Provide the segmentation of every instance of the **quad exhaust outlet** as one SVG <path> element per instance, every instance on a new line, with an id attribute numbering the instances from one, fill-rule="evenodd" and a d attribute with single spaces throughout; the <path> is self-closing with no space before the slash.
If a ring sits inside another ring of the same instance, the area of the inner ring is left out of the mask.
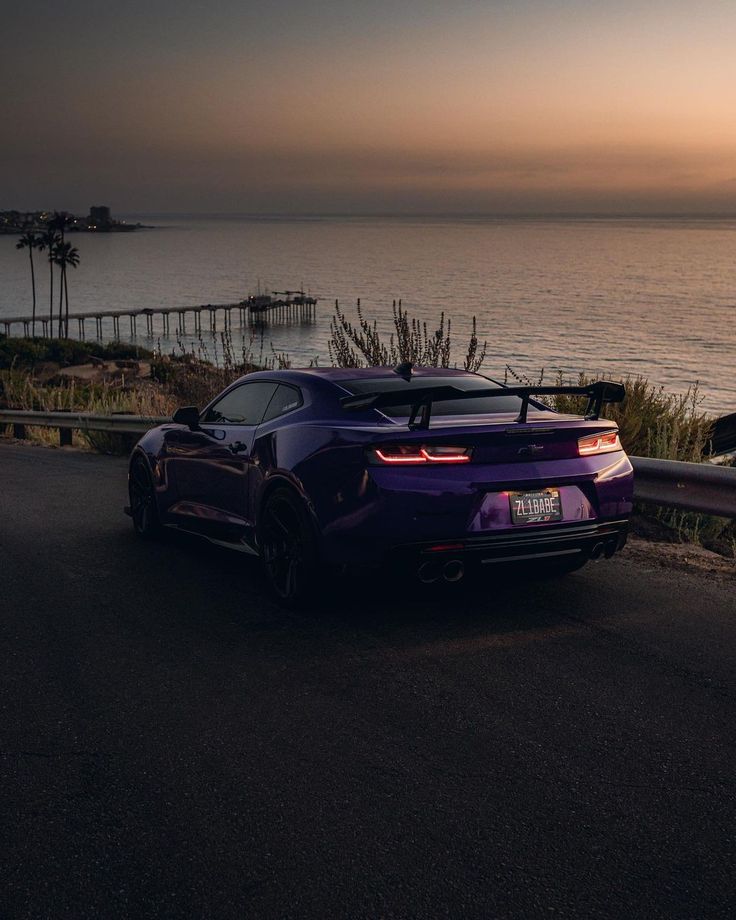
<path id="1" fill-rule="evenodd" d="M 617 539 L 610 539 L 605 542 L 601 541 L 597 542 L 593 547 L 590 553 L 590 558 L 593 560 L 598 560 L 603 556 L 607 559 L 611 558 L 615 553 L 617 551 L 618 545 Z"/>
<path id="2" fill-rule="evenodd" d="M 465 571 L 464 563 L 458 559 L 453 559 L 444 563 L 433 561 L 428 561 L 421 564 L 417 571 L 417 576 L 422 583 L 427 584 L 431 584 L 435 583 L 441 579 L 449 583 L 459 582 L 464 577 Z"/>
<path id="3" fill-rule="evenodd" d="M 460 581 L 464 575 L 464 565 L 462 561 L 456 559 L 446 562 L 443 568 L 442 574 L 445 581 L 452 583 Z"/>

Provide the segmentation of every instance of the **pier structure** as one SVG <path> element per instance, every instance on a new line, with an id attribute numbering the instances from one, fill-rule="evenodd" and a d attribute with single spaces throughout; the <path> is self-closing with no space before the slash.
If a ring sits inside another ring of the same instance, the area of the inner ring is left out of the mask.
<path id="1" fill-rule="evenodd" d="M 187 318 L 191 320 L 191 333 L 202 333 L 203 326 L 211 332 L 218 332 L 218 321 L 223 331 L 232 329 L 234 319 L 240 329 L 253 325 L 263 325 L 271 323 L 296 323 L 315 322 L 317 298 L 308 297 L 299 292 L 300 296 L 275 299 L 270 295 L 252 296 L 236 303 L 162 308 L 150 308 L 94 311 L 69 314 L 70 331 L 76 321 L 79 340 L 86 340 L 90 325 L 94 328 L 93 339 L 103 341 L 103 322 L 111 322 L 113 341 L 121 338 L 121 320 L 128 320 L 130 338 L 138 338 L 138 321 L 145 322 L 145 335 L 149 338 L 156 336 L 169 337 L 172 332 L 171 316 L 174 316 L 173 334 L 187 334 Z M 32 318 L 27 316 L 14 317 L 0 317 L 0 328 L 8 336 L 19 333 L 22 326 L 22 336 L 29 337 L 32 333 Z M 52 337 L 59 318 L 51 321 L 48 316 L 36 315 L 36 330 L 44 337 Z"/>

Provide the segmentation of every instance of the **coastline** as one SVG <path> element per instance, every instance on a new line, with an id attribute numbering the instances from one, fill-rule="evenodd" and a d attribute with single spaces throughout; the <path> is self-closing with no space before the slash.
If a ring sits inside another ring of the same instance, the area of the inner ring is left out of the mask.
<path id="1" fill-rule="evenodd" d="M 4 209 L 0 211 L 0 235 L 42 234 L 51 229 L 61 230 L 65 234 L 88 233 L 127 233 L 142 229 L 152 229 L 139 222 L 131 223 L 113 217 L 108 206 L 92 206 L 87 216 L 78 215 L 68 211 Z"/>
<path id="2" fill-rule="evenodd" d="M 668 221 L 666 226 L 642 220 L 635 227 L 614 222 L 472 221 L 356 220 L 218 220 L 177 218 L 176 223 L 123 212 L 118 216 L 167 231 L 110 236 L 91 233 L 69 239 L 82 251 L 82 265 L 69 275 L 70 309 L 75 313 L 235 302 L 246 292 L 269 288 L 303 288 L 328 306 L 337 298 L 350 312 L 359 296 L 365 313 L 381 330 L 390 328 L 392 299 L 401 297 L 417 316 L 430 322 L 443 310 L 452 317 L 453 335 L 463 338 L 476 314 L 479 334 L 491 343 L 484 371 L 493 377 L 502 376 L 506 365 L 534 379 L 544 367 L 548 380 L 558 373 L 644 374 L 670 392 L 683 392 L 699 379 L 706 409 L 716 415 L 736 410 L 736 390 L 731 359 L 736 342 L 732 321 L 736 266 L 733 260 L 734 226 Z M 2 237 L 0 248 L 0 316 L 31 314 L 31 277 L 28 254 L 15 251 L 16 237 Z M 297 363 L 328 359 L 329 319 L 321 311 L 317 324 L 266 331 L 264 344 L 289 353 Z M 42 254 L 35 255 L 37 303 L 49 307 L 49 270 Z M 166 336 L 158 320 L 153 337 L 139 336 L 141 345 L 176 347 L 177 335 Z M 102 341 L 113 339 L 112 322 L 106 321 Z M 187 347 L 198 344 L 188 320 Z M 205 339 L 211 354 L 215 346 L 208 334 Z M 233 336 L 239 348 L 240 334 L 234 327 Z M 119 331 L 127 337 L 127 319 Z"/>

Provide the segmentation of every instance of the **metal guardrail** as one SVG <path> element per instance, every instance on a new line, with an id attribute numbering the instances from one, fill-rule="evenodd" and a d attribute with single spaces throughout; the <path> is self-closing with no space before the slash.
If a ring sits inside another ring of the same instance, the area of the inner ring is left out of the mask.
<path id="1" fill-rule="evenodd" d="M 635 500 L 681 509 L 727 517 L 736 517 L 736 468 L 709 463 L 689 463 L 630 456 L 635 473 L 634 494 Z M 119 414 L 105 416 L 86 413 L 62 412 L 46 412 L 0 409 L 0 426 L 12 425 L 16 437 L 25 438 L 25 426 L 51 427 L 60 429 L 60 444 L 71 444 L 71 430 L 96 431 L 125 434 L 141 434 L 153 427 L 171 420 L 166 417 L 148 417 Z"/>
<path id="2" fill-rule="evenodd" d="M 59 429 L 61 446 L 71 444 L 71 430 L 92 431 L 125 434 L 141 434 L 153 427 L 171 421 L 170 417 L 149 417 L 129 415 L 124 413 L 107 415 L 58 411 L 49 412 L 25 410 L 0 410 L 0 426 L 12 425 L 14 436 L 18 438 L 24 438 L 26 425 Z"/>
<path id="3" fill-rule="evenodd" d="M 669 507 L 727 517 L 736 517 L 736 468 L 709 463 L 692 463 L 637 457 L 630 457 L 634 470 L 634 496 L 636 500 Z"/>

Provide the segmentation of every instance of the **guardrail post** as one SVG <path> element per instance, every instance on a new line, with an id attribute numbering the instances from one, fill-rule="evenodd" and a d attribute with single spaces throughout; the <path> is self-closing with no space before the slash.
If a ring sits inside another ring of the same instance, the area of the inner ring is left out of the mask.
<path id="1" fill-rule="evenodd" d="M 21 439 L 21 440 L 26 438 L 26 426 L 23 424 L 14 423 L 12 427 L 13 427 L 13 437 L 16 439 Z"/>
<path id="2" fill-rule="evenodd" d="M 71 446 L 73 439 L 73 431 L 71 428 L 59 427 L 59 442 L 60 446 Z"/>

